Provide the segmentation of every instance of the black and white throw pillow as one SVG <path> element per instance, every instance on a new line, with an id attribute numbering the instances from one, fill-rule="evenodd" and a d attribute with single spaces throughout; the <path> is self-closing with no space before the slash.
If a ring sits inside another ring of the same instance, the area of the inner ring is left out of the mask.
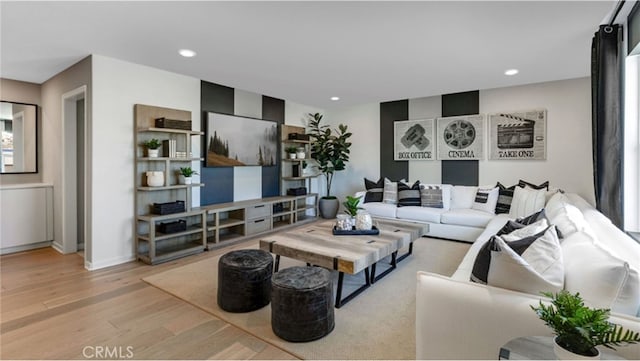
<path id="1" fill-rule="evenodd" d="M 518 218 L 515 220 L 516 222 L 524 225 L 528 225 L 536 222 L 542 219 L 546 219 L 546 215 L 544 207 L 538 211 L 525 217 Z"/>
<path id="2" fill-rule="evenodd" d="M 398 182 L 392 181 L 385 177 L 384 182 L 383 203 L 390 204 L 394 204 L 394 205 L 398 203 Z"/>
<path id="3" fill-rule="evenodd" d="M 495 212 L 496 214 L 509 213 L 513 197 L 514 192 L 516 185 L 510 187 L 506 187 L 499 182 L 495 186 L 499 188 L 499 193 L 498 200 L 496 204 Z"/>
<path id="4" fill-rule="evenodd" d="M 471 276 L 471 281 L 534 294 L 543 291 L 556 292 L 562 289 L 564 285 L 564 269 L 561 249 L 554 226 L 549 226 L 543 231 L 531 236 L 509 242 L 505 241 L 501 236 L 493 236 L 481 249 L 475 261 Z"/>
<path id="5" fill-rule="evenodd" d="M 411 187 L 403 182 L 398 182 L 398 207 L 405 206 L 421 206 L 420 181 L 416 181 Z"/>
<path id="6" fill-rule="evenodd" d="M 471 208 L 477 210 L 483 211 L 489 213 L 494 214 L 496 206 L 499 196 L 499 188 L 494 188 L 488 189 L 484 188 L 480 188 L 477 190 L 475 198 Z"/>
<path id="7" fill-rule="evenodd" d="M 443 208 L 443 191 L 440 186 L 428 185 L 421 184 L 420 186 L 421 206 L 424 207 L 439 208 Z"/>
<path id="8" fill-rule="evenodd" d="M 536 185 L 529 182 L 523 180 L 519 180 L 518 186 L 522 188 L 526 188 L 527 187 L 538 190 L 542 189 L 549 190 L 549 181 L 546 181 L 540 184 L 541 185 Z"/>
<path id="9" fill-rule="evenodd" d="M 374 182 L 365 178 L 364 179 L 365 187 L 367 191 L 366 192 L 364 200 L 364 203 L 375 202 L 382 202 L 383 198 L 384 182 L 384 178 L 379 179 L 377 182 Z"/>

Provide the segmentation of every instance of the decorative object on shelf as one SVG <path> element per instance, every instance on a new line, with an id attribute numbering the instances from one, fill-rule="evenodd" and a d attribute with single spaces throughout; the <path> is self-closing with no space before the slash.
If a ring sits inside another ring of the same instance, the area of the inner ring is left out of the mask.
<path id="1" fill-rule="evenodd" d="M 565 290 L 558 293 L 542 292 L 544 296 L 551 298 L 551 305 L 547 306 L 540 301 L 538 307 L 531 306 L 541 320 L 554 331 L 555 336 L 554 343 L 554 351 L 559 360 L 576 359 L 600 359 L 600 354 L 596 346 L 601 345 L 614 350 L 614 346 L 640 342 L 640 333 L 622 329 L 619 325 L 608 322 L 610 309 L 596 309 L 585 306 L 583 300 L 578 293 L 572 294 Z"/>
<path id="2" fill-rule="evenodd" d="M 161 222 L 157 227 L 157 231 L 166 234 L 170 234 L 184 231 L 187 229 L 187 225 L 185 220 L 177 220 L 179 221 L 167 222 Z"/>
<path id="3" fill-rule="evenodd" d="M 152 138 L 152 139 L 146 141 L 142 144 L 147 148 L 147 151 L 148 157 L 153 158 L 158 157 L 159 151 L 160 145 L 161 147 L 161 142 L 157 139 L 156 138 Z"/>
<path id="4" fill-rule="evenodd" d="M 169 214 L 180 213 L 185 212 L 185 202 L 180 200 L 172 202 L 160 203 L 154 203 L 151 208 L 151 212 L 154 214 L 163 215 Z"/>
<path id="5" fill-rule="evenodd" d="M 173 158 L 177 157 L 177 153 L 176 149 L 177 145 L 177 141 L 174 139 L 169 139 L 167 140 L 163 140 L 162 143 L 162 151 L 163 157 L 168 157 Z"/>
<path id="6" fill-rule="evenodd" d="M 348 127 L 341 123 L 335 131 L 335 132 L 326 125 L 320 125 L 323 116 L 319 113 L 308 113 L 311 142 L 311 156 L 318 164 L 318 168 L 325 177 L 326 183 L 326 196 L 322 197 L 319 202 L 320 213 L 323 218 L 335 218 L 338 211 L 339 205 L 338 199 L 330 194 L 333 177 L 335 172 L 344 170 L 349 159 L 350 148 L 351 144 L 348 140 L 353 133 L 348 132 Z"/>
<path id="7" fill-rule="evenodd" d="M 291 140 L 309 141 L 310 140 L 310 136 L 309 134 L 297 133 L 289 133 L 288 135 L 288 139 Z"/>
<path id="8" fill-rule="evenodd" d="M 291 188 L 287 189 L 287 195 L 294 196 L 298 196 L 307 194 L 307 188 L 305 187 L 299 187 L 297 188 Z"/>
<path id="9" fill-rule="evenodd" d="M 300 177 L 301 175 L 300 169 L 300 165 L 299 163 L 296 163 L 292 164 L 292 177 Z"/>
<path id="10" fill-rule="evenodd" d="M 192 184 L 192 177 L 195 173 L 196 176 L 199 173 L 190 167 L 180 167 L 179 173 L 180 177 L 180 183 L 184 185 L 187 185 Z"/>
<path id="11" fill-rule="evenodd" d="M 158 128 L 179 129 L 182 130 L 192 130 L 192 120 L 180 120 L 170 119 L 162 117 L 163 118 L 155 118 L 155 126 Z"/>
<path id="12" fill-rule="evenodd" d="M 151 187 L 157 187 L 164 186 L 164 172 L 160 171 L 148 171 L 144 174 L 146 174 L 147 180 L 147 185 Z"/>
<path id="13" fill-rule="evenodd" d="M 302 147 L 298 147 L 296 151 L 296 155 L 297 159 L 305 159 L 306 155 L 305 150 L 306 149 Z"/>
<path id="14" fill-rule="evenodd" d="M 360 210 L 355 217 L 355 226 L 356 230 L 371 230 L 373 227 L 373 221 L 371 215 L 367 212 L 363 210 Z"/>
<path id="15" fill-rule="evenodd" d="M 297 147 L 291 146 L 285 148 L 285 151 L 288 155 L 290 160 L 291 159 L 296 159 L 297 155 Z"/>

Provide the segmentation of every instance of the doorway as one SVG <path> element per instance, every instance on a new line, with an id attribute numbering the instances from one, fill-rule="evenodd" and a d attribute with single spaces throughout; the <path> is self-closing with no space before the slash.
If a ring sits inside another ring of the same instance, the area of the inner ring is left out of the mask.
<path id="1" fill-rule="evenodd" d="M 87 265 L 90 257 L 88 253 L 90 249 L 87 227 L 87 173 L 88 169 L 87 162 L 87 131 L 86 116 L 87 112 L 86 101 L 86 85 L 62 95 L 63 132 L 63 141 L 62 198 L 63 202 L 62 207 L 62 252 L 66 254 L 80 251 Z"/>

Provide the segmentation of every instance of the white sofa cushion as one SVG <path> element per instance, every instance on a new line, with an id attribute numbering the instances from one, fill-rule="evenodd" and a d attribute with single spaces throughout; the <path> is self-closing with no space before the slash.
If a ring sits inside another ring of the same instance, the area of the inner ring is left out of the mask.
<path id="1" fill-rule="evenodd" d="M 470 209 L 473 205 L 478 187 L 470 186 L 453 186 L 451 192 L 451 209 Z"/>
<path id="2" fill-rule="evenodd" d="M 613 256 L 610 252 L 596 244 L 595 240 L 587 232 L 579 231 L 566 238 L 561 245 L 563 252 L 566 272 L 565 279 L 565 289 L 572 293 L 579 292 L 587 303 L 594 307 L 609 308 L 613 311 L 628 314 L 638 314 L 640 307 L 640 278 L 637 270 L 631 267 L 628 263 Z"/>
<path id="3" fill-rule="evenodd" d="M 369 213 L 375 217 L 392 218 L 396 218 L 396 215 L 398 207 L 394 204 L 387 204 L 379 202 L 371 202 L 365 203 L 360 205 Z"/>
<path id="4" fill-rule="evenodd" d="M 402 219 L 413 220 L 423 222 L 436 223 L 440 223 L 441 215 L 448 210 L 441 208 L 421 207 L 415 206 L 408 206 L 404 207 L 398 207 L 396 214 L 397 218 Z"/>
<path id="5" fill-rule="evenodd" d="M 486 227 L 489 222 L 496 216 L 485 212 L 472 209 L 452 209 L 448 211 L 441 214 L 440 223 L 447 224 L 460 225 L 474 227 Z"/>
<path id="6" fill-rule="evenodd" d="M 494 244 L 495 250 L 492 250 L 487 280 L 487 284 L 499 287 L 534 294 L 542 292 L 559 292 L 564 286 L 564 270 L 562 253 L 554 225 L 549 226 L 544 232 L 508 243 L 499 236 L 494 237 Z"/>
<path id="7" fill-rule="evenodd" d="M 546 190 L 542 189 L 538 190 L 530 188 L 515 187 L 514 194 L 509 214 L 513 218 L 525 217 L 545 207 L 545 194 Z"/>
<path id="8" fill-rule="evenodd" d="M 578 208 L 568 203 L 561 203 L 551 211 L 547 209 L 546 214 L 552 224 L 554 224 L 558 227 L 560 238 L 567 238 L 576 232 L 585 230 L 588 226 L 582 213 Z"/>

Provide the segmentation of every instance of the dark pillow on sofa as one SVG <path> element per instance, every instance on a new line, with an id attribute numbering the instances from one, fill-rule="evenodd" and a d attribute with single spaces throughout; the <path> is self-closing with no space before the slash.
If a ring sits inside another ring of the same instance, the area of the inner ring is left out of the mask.
<path id="1" fill-rule="evenodd" d="M 545 210 L 544 208 L 526 217 L 519 218 L 515 220 L 516 222 L 525 225 L 529 225 L 538 221 L 544 218 L 548 218 L 546 216 Z"/>
<path id="2" fill-rule="evenodd" d="M 516 185 L 510 187 L 506 187 L 499 182 L 495 186 L 499 188 L 499 194 L 498 201 L 496 205 L 495 212 L 497 214 L 505 213 L 509 213 Z"/>
<path id="3" fill-rule="evenodd" d="M 367 191 L 365 195 L 364 202 L 362 203 L 375 202 L 382 202 L 383 198 L 384 182 L 384 178 L 380 178 L 377 182 L 374 182 L 365 178 L 364 179 L 365 187 Z"/>
<path id="4" fill-rule="evenodd" d="M 508 234 L 518 229 L 524 228 L 526 225 L 519 223 L 515 221 L 510 220 L 494 235 L 499 236 L 504 234 Z"/>
<path id="5" fill-rule="evenodd" d="M 550 190 L 549 189 L 549 181 L 544 181 L 546 182 L 539 184 L 541 185 L 537 185 L 527 182 L 523 180 L 519 180 L 518 186 L 523 188 L 528 187 L 539 190 L 540 189 Z"/>
<path id="6" fill-rule="evenodd" d="M 398 182 L 398 207 L 405 206 L 421 206 L 420 181 L 416 181 L 411 187 L 403 182 Z"/>

